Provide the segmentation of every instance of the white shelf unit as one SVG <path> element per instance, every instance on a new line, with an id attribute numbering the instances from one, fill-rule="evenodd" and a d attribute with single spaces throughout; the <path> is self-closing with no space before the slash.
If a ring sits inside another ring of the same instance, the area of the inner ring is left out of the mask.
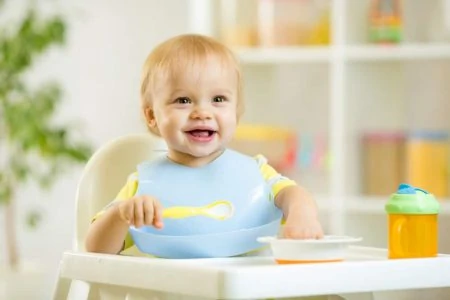
<path id="1" fill-rule="evenodd" d="M 347 63 L 358 62 L 390 62 L 388 61 L 406 62 L 424 60 L 446 60 L 450 59 L 450 43 L 448 44 L 406 44 L 395 46 L 357 45 L 348 45 L 342 48 L 342 55 Z M 243 64 L 284 64 L 288 63 L 293 64 L 331 63 L 333 56 L 333 47 L 317 46 L 318 47 L 309 46 L 303 47 L 275 47 L 271 48 L 257 47 L 234 47 L 233 49 L 240 59 Z"/>
<path id="2" fill-rule="evenodd" d="M 248 48 L 241 47 L 233 49 L 244 64 L 273 64 L 296 63 L 312 64 L 317 63 L 330 62 L 332 57 L 331 52 L 329 47 L 306 47 L 302 48 L 296 47 L 279 47 L 267 48 L 261 47 L 257 48 L 247 47 Z"/>
<path id="3" fill-rule="evenodd" d="M 405 44 L 407 45 L 389 46 L 357 45 L 351 45 L 346 47 L 345 52 L 346 61 L 353 62 L 364 61 L 368 62 L 375 61 L 373 62 L 381 61 L 401 61 L 430 60 L 441 60 L 450 59 L 450 44 L 432 44 L 428 45 L 424 44 Z"/>
<path id="4" fill-rule="evenodd" d="M 290 126 L 302 132 L 326 135 L 334 163 L 326 172 L 306 171 L 299 176 L 301 182 L 319 196 L 321 206 L 326 208 L 330 224 L 330 233 L 341 234 L 345 232 L 345 213 L 383 213 L 384 202 L 362 195 L 360 190 L 359 135 L 364 130 L 450 129 L 449 115 L 450 109 L 450 36 L 448 0 L 413 0 L 403 1 L 404 39 L 399 45 L 374 45 L 367 41 L 367 19 L 370 0 L 331 0 L 331 29 L 332 43 L 328 46 L 253 48 L 234 48 L 243 64 L 246 87 L 245 93 L 247 109 L 244 121 Z M 191 0 L 192 11 L 196 11 L 191 16 L 191 32 L 217 35 L 217 0 Z M 450 215 L 450 206 L 444 200 L 442 214 Z"/>

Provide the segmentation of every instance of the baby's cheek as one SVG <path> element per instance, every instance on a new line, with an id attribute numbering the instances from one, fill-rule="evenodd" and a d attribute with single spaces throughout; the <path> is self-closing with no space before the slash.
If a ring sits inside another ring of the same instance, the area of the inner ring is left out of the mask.
<path id="1" fill-rule="evenodd" d="M 236 116 L 229 116 L 229 117 L 222 121 L 223 127 L 224 127 L 223 130 L 226 130 L 229 136 L 230 134 L 231 138 L 235 133 L 237 126 L 237 120 Z"/>
<path id="2" fill-rule="evenodd" d="M 222 139 L 224 143 L 230 143 L 232 140 L 235 133 L 235 129 L 231 129 L 230 127 L 230 129 L 226 131 L 226 132 L 222 134 Z"/>

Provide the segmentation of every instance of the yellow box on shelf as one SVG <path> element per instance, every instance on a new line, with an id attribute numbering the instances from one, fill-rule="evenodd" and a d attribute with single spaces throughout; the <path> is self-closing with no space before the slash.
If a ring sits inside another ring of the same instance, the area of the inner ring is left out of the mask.
<path id="1" fill-rule="evenodd" d="M 295 131 L 285 127 L 280 127 L 268 125 L 250 124 L 241 124 L 237 129 L 233 140 L 230 147 L 248 155 L 255 155 L 260 154 L 264 155 L 272 166 L 281 172 L 295 167 L 297 148 L 297 135 Z"/>
<path id="2" fill-rule="evenodd" d="M 269 125 L 259 125 L 243 124 L 237 127 L 235 138 L 238 139 L 261 140 L 269 140 L 274 141 L 272 140 L 284 141 L 295 136 L 296 135 L 294 131 L 290 129 L 282 127 L 278 127 Z"/>
<path id="3" fill-rule="evenodd" d="M 449 136 L 447 132 L 433 131 L 417 131 L 410 135 L 407 147 L 407 172 L 408 182 L 416 186 L 420 186 L 434 194 L 437 198 L 449 197 L 449 157 L 450 153 L 449 142 Z"/>

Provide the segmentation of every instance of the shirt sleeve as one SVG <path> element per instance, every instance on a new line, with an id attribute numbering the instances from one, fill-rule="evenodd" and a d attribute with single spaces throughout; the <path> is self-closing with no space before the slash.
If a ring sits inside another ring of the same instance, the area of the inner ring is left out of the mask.
<path id="1" fill-rule="evenodd" d="M 129 175 L 126 183 L 119 192 L 113 201 L 106 206 L 99 212 L 93 217 L 92 222 L 93 222 L 103 215 L 107 209 L 114 205 L 118 202 L 127 200 L 133 197 L 137 191 L 138 183 L 138 179 L 137 172 L 136 172 Z M 128 232 L 124 242 L 124 250 L 134 245 L 132 238 Z"/>
<path id="2" fill-rule="evenodd" d="M 272 189 L 272 193 L 274 198 L 285 188 L 291 186 L 297 185 L 296 182 L 280 174 L 271 166 L 267 163 L 267 159 L 261 155 L 257 155 L 255 158 L 257 162 L 263 177 Z"/>

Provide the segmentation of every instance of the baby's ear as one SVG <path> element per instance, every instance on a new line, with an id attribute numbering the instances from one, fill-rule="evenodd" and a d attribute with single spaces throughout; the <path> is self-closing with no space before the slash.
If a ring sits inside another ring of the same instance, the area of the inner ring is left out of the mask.
<path id="1" fill-rule="evenodd" d="M 153 109 L 151 108 L 153 107 L 147 106 L 149 107 L 144 108 L 144 113 L 148 129 L 154 134 L 158 136 L 160 136 L 160 135 Z"/>
<path id="2" fill-rule="evenodd" d="M 149 106 L 145 108 L 144 109 L 144 113 L 146 120 L 147 123 L 150 128 L 152 128 L 156 127 L 156 121 L 154 113 L 154 110 Z"/>

